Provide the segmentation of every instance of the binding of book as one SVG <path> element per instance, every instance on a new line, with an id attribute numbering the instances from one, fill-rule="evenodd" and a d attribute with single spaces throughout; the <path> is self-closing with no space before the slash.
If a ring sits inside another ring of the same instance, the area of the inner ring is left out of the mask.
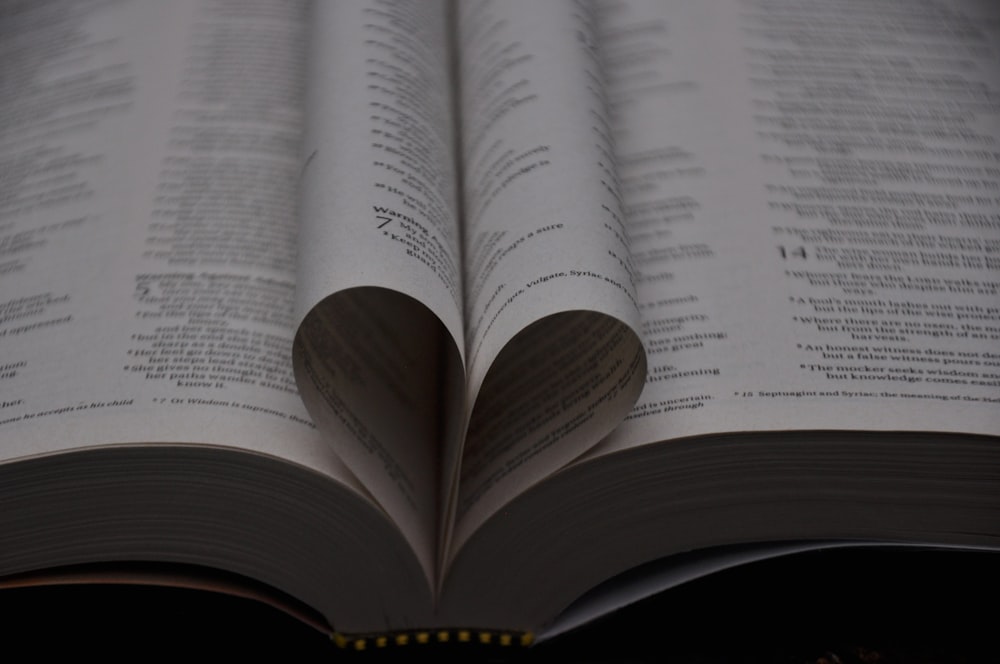
<path id="1" fill-rule="evenodd" d="M 0 576 L 22 580 L 87 565 L 174 564 L 252 578 L 315 610 L 344 646 L 357 648 L 445 639 L 525 644 L 553 633 L 564 610 L 597 584 L 650 561 L 740 546 L 825 546 L 837 541 L 997 548 L 1000 530 L 1000 6 L 988 1 L 906 4 L 885 0 L 556 1 L 41 0 L 0 5 Z"/>

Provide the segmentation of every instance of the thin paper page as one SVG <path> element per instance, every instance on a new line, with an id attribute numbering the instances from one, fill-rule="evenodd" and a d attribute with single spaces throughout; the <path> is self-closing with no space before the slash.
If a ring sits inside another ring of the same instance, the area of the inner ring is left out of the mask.
<path id="1" fill-rule="evenodd" d="M 642 380 L 645 361 L 635 330 L 637 314 L 630 257 L 624 230 L 600 65 L 594 50 L 593 17 L 588 7 L 572 2 L 484 2 L 457 3 L 462 123 L 465 240 L 466 244 L 468 403 L 473 403 L 457 498 L 457 542 L 514 495 L 582 453 L 616 425 L 632 403 Z"/>
<path id="2" fill-rule="evenodd" d="M 948 10 L 880 3 L 747 2 L 720 3 L 646 2 L 608 3 L 603 36 L 629 226 L 639 278 L 639 292 L 650 370 L 645 390 L 628 420 L 599 451 L 679 436 L 738 430 L 853 428 L 996 433 L 998 425 L 1000 286 L 997 269 L 1000 115 L 990 102 L 1000 88 L 996 6 L 986 2 L 951 3 Z"/>
<path id="3" fill-rule="evenodd" d="M 460 251 L 453 146 L 452 86 L 446 3 L 439 1 L 415 3 L 368 0 L 361 2 L 319 2 L 313 9 L 309 56 L 307 127 L 304 148 L 300 266 L 304 280 L 297 296 L 298 317 L 303 318 L 311 308 L 331 294 L 352 287 L 381 287 L 403 293 L 426 304 L 457 340 L 462 338 Z"/>
<path id="4" fill-rule="evenodd" d="M 437 544 L 442 446 L 458 435 L 462 413 L 461 390 L 449 386 L 462 385 L 462 294 L 453 135 L 451 49 L 447 3 L 374 0 L 363 2 L 321 2 L 313 5 L 305 136 L 297 316 L 301 323 L 293 353 L 302 397 L 327 440 L 407 536 L 431 576 Z"/>
<path id="5" fill-rule="evenodd" d="M 295 198 L 302 113 L 304 3 L 246 6 L 236 13 L 228 2 L 206 0 L 182 2 L 71 3 L 57 14 L 43 5 L 5 16 L 4 69 L 12 74 L 0 103 L 6 122 L 0 129 L 0 158 L 5 164 L 0 207 L 0 403 L 4 460 L 106 443 L 153 442 L 209 443 L 258 451 L 306 464 L 353 484 L 353 480 L 322 444 L 297 394 L 290 366 L 296 230 Z"/>

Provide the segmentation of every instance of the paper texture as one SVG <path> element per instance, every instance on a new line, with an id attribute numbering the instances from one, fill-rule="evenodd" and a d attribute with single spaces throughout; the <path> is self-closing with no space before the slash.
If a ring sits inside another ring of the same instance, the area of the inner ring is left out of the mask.
<path id="1" fill-rule="evenodd" d="M 907 30 L 893 21 L 895 8 L 786 3 L 609 2 L 603 19 L 609 88 L 638 285 L 650 377 L 636 407 L 601 451 L 694 434 L 775 429 L 861 429 L 995 433 L 1000 426 L 998 358 L 1000 287 L 997 276 L 997 149 L 1000 115 L 986 100 L 1000 85 L 995 26 L 986 3 L 966 2 L 952 14 L 928 8 L 907 11 Z"/>

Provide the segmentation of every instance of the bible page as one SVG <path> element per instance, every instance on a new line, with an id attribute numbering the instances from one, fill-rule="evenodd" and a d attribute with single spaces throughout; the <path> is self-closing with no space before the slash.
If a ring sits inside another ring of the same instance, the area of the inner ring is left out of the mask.
<path id="1" fill-rule="evenodd" d="M 595 453 L 676 437 L 732 431 L 780 429 L 851 429 L 964 432 L 995 435 L 1000 428 L 1000 262 L 1000 111 L 995 103 L 1000 86 L 1000 12 L 995 3 L 976 1 L 926 4 L 732 0 L 715 3 L 627 1 L 604 2 L 601 33 L 630 238 L 632 242 L 649 373 L 644 391 L 627 421 Z"/>
<path id="2" fill-rule="evenodd" d="M 302 112 L 306 2 L 275 5 L 208 0 L 162 3 L 129 0 L 122 2 L 81 2 L 29 5 L 3 15 L 4 87 L 0 100 L 0 159 L 4 164 L 0 201 L 0 455 L 4 460 L 108 443 L 172 442 L 229 445 L 293 460 L 357 486 L 353 478 L 324 446 L 297 393 L 291 365 L 297 227 L 295 214 Z"/>
<path id="3" fill-rule="evenodd" d="M 296 316 L 300 323 L 293 352 L 302 397 L 325 437 L 412 543 L 430 578 L 434 573 L 440 506 L 442 441 L 457 439 L 462 410 L 462 296 L 455 160 L 450 18 L 448 2 L 367 1 L 315 2 L 311 22 L 302 187 L 300 255 Z"/>
<path id="4" fill-rule="evenodd" d="M 644 377 L 645 357 L 637 335 L 638 313 L 631 260 L 623 219 L 601 67 L 595 48 L 594 17 L 589 4 L 572 2 L 516 2 L 487 0 L 455 3 L 460 94 L 466 301 L 467 403 L 472 404 L 454 508 L 457 517 L 454 544 L 458 546 L 481 523 L 515 495 L 584 452 L 617 425 L 634 402 Z"/>

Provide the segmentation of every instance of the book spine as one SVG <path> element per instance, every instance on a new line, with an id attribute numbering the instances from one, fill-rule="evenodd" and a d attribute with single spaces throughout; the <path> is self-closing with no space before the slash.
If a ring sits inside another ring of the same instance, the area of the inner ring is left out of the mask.
<path id="1" fill-rule="evenodd" d="M 333 631 L 331 638 L 335 645 L 342 649 L 360 651 L 403 647 L 411 645 L 465 645 L 511 647 L 528 647 L 534 642 L 534 636 L 532 632 L 505 631 L 481 629 L 438 629 L 436 630 L 406 630 L 381 633 L 349 634 Z"/>

